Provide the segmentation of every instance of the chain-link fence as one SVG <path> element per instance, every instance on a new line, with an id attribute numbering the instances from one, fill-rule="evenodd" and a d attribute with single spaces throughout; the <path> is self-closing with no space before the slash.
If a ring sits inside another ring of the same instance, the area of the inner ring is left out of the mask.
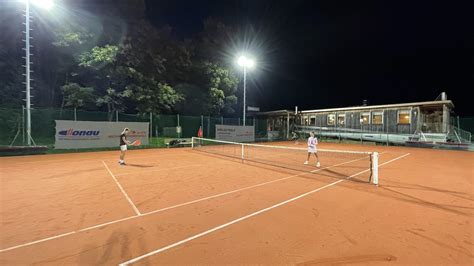
<path id="1" fill-rule="evenodd" d="M 150 122 L 150 144 L 163 144 L 163 138 L 190 138 L 197 135 L 199 128 L 202 127 L 203 136 L 207 138 L 215 138 L 216 125 L 244 125 L 241 118 L 218 117 L 204 116 L 188 116 L 177 114 L 155 114 L 151 113 L 143 114 L 130 114 L 115 112 L 114 113 L 64 109 L 42 108 L 36 108 L 31 110 L 31 136 L 37 145 L 53 146 L 55 141 L 55 120 L 97 121 L 146 122 Z M 25 125 L 25 110 L 21 108 L 14 109 L 6 108 L 0 108 L 0 145 L 8 145 L 12 144 L 17 146 L 24 145 L 27 139 Z M 246 125 L 255 126 L 255 136 L 256 140 L 262 140 L 267 138 L 267 119 L 248 117 L 246 120 Z"/>

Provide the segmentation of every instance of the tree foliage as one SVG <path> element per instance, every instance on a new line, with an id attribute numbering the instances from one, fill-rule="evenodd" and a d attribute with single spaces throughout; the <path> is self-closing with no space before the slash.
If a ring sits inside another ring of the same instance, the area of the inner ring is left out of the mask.
<path id="1" fill-rule="evenodd" d="M 38 59 L 39 69 L 34 75 L 40 94 L 35 100 L 37 105 L 89 109 L 99 109 L 108 111 L 110 119 L 116 111 L 167 113 L 177 112 L 194 115 L 211 115 L 232 114 L 237 103 L 236 89 L 239 81 L 232 69 L 224 64 L 219 51 L 222 47 L 222 42 L 233 30 L 216 20 L 205 20 L 203 32 L 192 39 L 181 40 L 174 38 L 170 27 L 157 28 L 143 18 L 145 13 L 145 1 L 137 1 L 132 13 L 127 10 L 131 3 L 118 4 L 112 0 L 105 0 L 98 10 L 90 10 L 100 18 L 92 23 L 81 23 L 73 18 L 67 23 L 57 25 L 49 35 L 39 43 L 41 55 Z M 0 50 L 0 92 L 2 96 L 0 104 L 21 105 L 22 72 L 21 61 L 13 67 L 7 67 L 21 58 L 21 50 L 15 48 L 19 42 L 11 42 Z M 15 49 L 15 57 L 8 56 Z"/>
<path id="2" fill-rule="evenodd" d="M 68 107 L 80 108 L 89 105 L 94 102 L 94 89 L 91 87 L 83 87 L 76 83 L 71 83 L 65 85 L 61 87 L 63 94 L 63 106 Z"/>

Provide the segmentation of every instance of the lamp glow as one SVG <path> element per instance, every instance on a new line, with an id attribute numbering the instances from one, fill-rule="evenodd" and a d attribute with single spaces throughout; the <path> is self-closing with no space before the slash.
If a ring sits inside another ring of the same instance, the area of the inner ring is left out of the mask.
<path id="1" fill-rule="evenodd" d="M 54 1 L 52 0 L 29 0 L 31 4 L 35 5 L 36 6 L 44 9 L 49 10 L 54 6 Z"/>
<path id="2" fill-rule="evenodd" d="M 252 59 L 245 56 L 240 56 L 237 61 L 238 65 L 245 68 L 253 68 L 255 65 L 255 61 Z"/>

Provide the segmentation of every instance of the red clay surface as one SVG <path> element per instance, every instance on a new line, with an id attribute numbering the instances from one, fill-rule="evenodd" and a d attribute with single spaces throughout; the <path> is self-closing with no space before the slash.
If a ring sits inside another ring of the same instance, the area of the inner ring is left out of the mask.
<path id="1" fill-rule="evenodd" d="M 474 172 L 473 167 L 474 153 L 453 151 L 321 143 L 320 148 L 385 152 L 380 157 L 380 171 L 380 183 L 378 187 L 361 182 L 341 181 L 337 174 L 351 175 L 359 172 L 360 164 L 349 172 L 350 165 L 336 167 L 312 174 L 259 165 L 206 154 L 186 148 L 129 151 L 127 158 L 128 166 L 120 167 L 117 163 L 118 152 L 105 152 L 0 158 L 1 188 L 0 265 L 34 264 L 118 264 L 162 248 L 316 189 L 322 188 L 314 193 L 234 223 L 138 261 L 135 265 L 178 264 L 298 264 L 304 265 L 325 264 L 455 264 L 474 265 Z M 138 215 L 112 176 L 114 176 L 138 210 Z M 287 142 L 279 144 L 290 146 L 295 144 Z"/>

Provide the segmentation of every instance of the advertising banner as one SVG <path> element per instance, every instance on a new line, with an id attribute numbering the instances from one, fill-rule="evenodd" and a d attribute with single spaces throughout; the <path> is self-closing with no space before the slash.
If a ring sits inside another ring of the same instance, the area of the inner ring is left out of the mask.
<path id="1" fill-rule="evenodd" d="M 222 125 L 216 125 L 216 139 L 221 140 L 237 142 L 254 142 L 255 140 L 255 131 L 254 126 L 244 126 Z"/>
<path id="2" fill-rule="evenodd" d="M 56 124 L 55 143 L 55 149 L 75 149 L 90 148 L 113 147 L 119 147 L 120 141 L 120 135 L 124 128 L 129 128 L 128 140 L 133 141 L 139 139 L 143 145 L 147 145 L 149 140 L 149 123 L 137 122 L 114 122 L 92 121 L 55 120 Z"/>

